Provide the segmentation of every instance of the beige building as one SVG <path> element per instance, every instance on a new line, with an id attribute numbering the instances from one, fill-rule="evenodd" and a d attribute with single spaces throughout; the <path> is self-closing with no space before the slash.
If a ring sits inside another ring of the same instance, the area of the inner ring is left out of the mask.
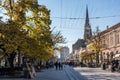
<path id="1" fill-rule="evenodd" d="M 120 57 L 120 23 L 119 23 L 115 25 L 100 33 L 100 37 L 102 44 L 104 44 L 104 46 L 103 46 L 101 52 L 102 50 L 102 59 L 110 61 L 114 58 Z"/>
<path id="2" fill-rule="evenodd" d="M 86 50 L 88 52 L 84 54 L 87 54 L 88 53 L 89 56 L 87 57 L 91 56 L 95 56 L 92 61 L 93 62 L 98 63 L 102 63 L 100 62 L 106 61 L 109 65 L 113 59 L 120 59 L 120 23 L 119 23 L 115 25 L 110 27 L 111 28 L 108 28 L 105 30 L 99 33 L 98 33 L 94 36 L 93 36 L 92 40 L 89 41 L 87 45 Z M 88 58 L 88 61 L 91 62 L 90 58 Z"/>

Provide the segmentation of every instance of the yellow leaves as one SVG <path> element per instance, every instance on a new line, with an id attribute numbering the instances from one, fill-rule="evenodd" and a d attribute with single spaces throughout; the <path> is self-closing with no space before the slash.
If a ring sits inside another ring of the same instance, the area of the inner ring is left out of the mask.
<path id="1" fill-rule="evenodd" d="M 96 50 L 96 48 L 93 43 L 92 45 L 90 45 L 88 49 L 89 51 Z"/>
<path id="2" fill-rule="evenodd" d="M 5 37 L 1 32 L 0 34 L 0 38 L 5 38 Z"/>
<path id="3" fill-rule="evenodd" d="M 3 33 L 5 37 L 4 38 L 1 42 L 2 47 L 1 45 L 1 47 L 5 50 L 5 53 L 9 54 L 14 53 L 12 52 L 18 53 L 18 47 L 20 47 L 21 49 L 21 47 L 24 43 L 25 40 L 24 37 L 25 36 L 23 31 L 23 34 L 22 31 L 20 31 L 18 27 L 15 27 L 15 25 L 11 23 L 9 25 L 5 25 L 3 30 L 2 31 L 2 35 Z"/>
<path id="4" fill-rule="evenodd" d="M 99 50 L 100 46 L 100 44 L 96 41 L 94 41 L 90 43 L 89 42 L 88 51 L 94 51 Z"/>
<path id="5" fill-rule="evenodd" d="M 2 46 L 5 50 L 5 52 L 10 54 L 14 52 L 17 53 L 18 53 L 18 49 L 20 51 L 23 51 L 24 55 L 31 57 L 38 58 L 43 59 L 41 60 L 46 60 L 53 56 L 54 51 L 53 46 L 53 41 L 51 35 L 50 26 L 51 22 L 50 17 L 50 11 L 44 6 L 38 6 L 38 4 L 34 1 L 36 0 L 17 0 L 13 3 L 12 8 L 13 6 L 12 12 L 9 7 L 9 2 L 8 0 L 4 0 L 6 1 L 4 9 L 6 10 L 6 14 L 8 14 L 8 17 L 12 17 L 10 22 L 5 26 L 4 25 L 4 29 L 2 33 L 0 31 L 0 37 L 4 37 L 4 40 L 0 42 L 3 42 L 1 43 L 0 44 L 4 45 Z M 27 12 L 31 12 L 31 15 L 26 14 Z M 59 39 L 61 39 L 60 36 Z M 41 16 L 40 14 L 41 12 Z"/>
<path id="6" fill-rule="evenodd" d="M 18 53 L 17 48 L 18 47 L 13 44 L 6 44 L 2 47 L 6 49 L 5 53 L 6 52 L 7 53 L 11 53 L 15 52 Z"/>

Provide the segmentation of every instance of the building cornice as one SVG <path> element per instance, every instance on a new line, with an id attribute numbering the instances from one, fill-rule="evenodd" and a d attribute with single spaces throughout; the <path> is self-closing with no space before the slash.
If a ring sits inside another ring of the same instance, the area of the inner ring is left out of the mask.
<path id="1" fill-rule="evenodd" d="M 111 27 L 106 30 L 105 30 L 100 33 L 101 35 L 111 31 L 116 29 L 116 28 L 120 27 L 120 23 L 117 24 Z"/>

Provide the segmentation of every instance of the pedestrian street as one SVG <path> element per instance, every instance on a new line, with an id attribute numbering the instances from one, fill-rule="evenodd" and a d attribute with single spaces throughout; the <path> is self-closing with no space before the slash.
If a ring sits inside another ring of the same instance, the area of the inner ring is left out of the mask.
<path id="1" fill-rule="evenodd" d="M 8 78 L 10 79 L 6 78 L 0 78 L 0 80 L 119 80 L 120 78 L 120 73 L 116 72 L 113 73 L 107 70 L 103 70 L 100 68 L 96 68 L 80 67 L 76 67 L 64 66 L 63 70 L 58 70 L 60 69 L 56 70 L 55 68 L 51 68 L 45 69 L 39 72 L 38 72 L 36 77 L 32 79 L 18 78 Z"/>

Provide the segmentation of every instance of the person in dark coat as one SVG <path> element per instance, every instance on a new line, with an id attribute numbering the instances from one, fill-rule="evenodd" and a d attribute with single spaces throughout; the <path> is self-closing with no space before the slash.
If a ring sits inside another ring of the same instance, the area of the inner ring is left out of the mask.
<path id="1" fill-rule="evenodd" d="M 103 63 L 103 70 L 107 69 L 106 68 L 106 65 L 104 61 Z"/>
<path id="2" fill-rule="evenodd" d="M 58 62 L 59 71 L 61 68 L 61 64 L 62 63 Z"/>
<path id="3" fill-rule="evenodd" d="M 63 69 L 63 65 L 62 62 L 59 62 L 58 65 L 59 66 L 59 70 L 62 70 Z"/>
<path id="4" fill-rule="evenodd" d="M 63 63 L 61 61 L 60 65 L 61 71 L 63 68 Z"/>
<path id="5" fill-rule="evenodd" d="M 112 72 L 116 71 L 115 70 L 115 60 L 112 60 L 111 71 Z"/>
<path id="6" fill-rule="evenodd" d="M 58 64 L 59 65 L 57 61 L 56 61 L 54 65 L 55 65 L 57 71 L 58 68 Z"/>

